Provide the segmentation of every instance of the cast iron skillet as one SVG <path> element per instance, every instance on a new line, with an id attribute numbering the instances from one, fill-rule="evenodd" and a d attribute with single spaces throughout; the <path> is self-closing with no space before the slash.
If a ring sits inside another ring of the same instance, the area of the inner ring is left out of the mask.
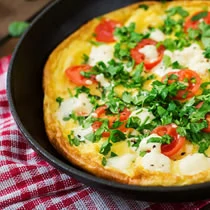
<path id="1" fill-rule="evenodd" d="M 126 195 L 126 198 L 130 198 L 138 200 L 153 201 L 190 201 L 208 198 L 210 191 L 210 183 L 199 184 L 181 187 L 150 187 L 130 186 L 102 179 L 94 176 L 72 165 L 58 154 L 49 142 L 44 129 L 42 105 L 43 107 L 43 98 L 42 81 L 43 67 L 50 53 L 61 41 L 87 21 L 94 17 L 127 5 L 135 2 L 138 0 L 78 0 L 74 1 L 66 0 L 56 0 L 35 19 L 26 33 L 20 41 L 13 55 L 7 78 L 7 90 L 9 102 L 13 116 L 20 129 L 33 148 L 55 167 L 69 175 L 86 184 L 97 188 L 103 190 L 111 192 L 117 195 Z"/>

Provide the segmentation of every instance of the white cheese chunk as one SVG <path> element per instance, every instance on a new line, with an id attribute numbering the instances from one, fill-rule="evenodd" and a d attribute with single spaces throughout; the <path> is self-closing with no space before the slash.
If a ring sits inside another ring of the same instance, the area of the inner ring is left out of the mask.
<path id="1" fill-rule="evenodd" d="M 89 58 L 89 64 L 92 66 L 96 65 L 97 62 L 102 61 L 106 64 L 109 61 L 113 58 L 114 49 L 112 45 L 101 45 L 97 47 L 93 46 L 90 53 Z"/>
<path id="2" fill-rule="evenodd" d="M 141 121 L 141 123 L 143 123 L 147 124 L 151 122 L 155 117 L 154 116 L 151 112 L 147 111 L 149 110 L 145 108 L 143 108 L 133 111 L 129 117 L 138 117 Z"/>
<path id="3" fill-rule="evenodd" d="M 104 76 L 104 74 L 100 73 L 102 74 L 98 74 L 96 77 L 96 80 L 99 82 L 102 87 L 109 87 L 111 85 L 108 81 Z"/>
<path id="4" fill-rule="evenodd" d="M 94 83 L 90 80 L 86 80 L 85 83 L 88 85 L 90 85 Z"/>
<path id="5" fill-rule="evenodd" d="M 147 45 L 143 47 L 144 48 L 139 49 L 139 52 L 145 55 L 146 60 L 149 60 L 151 62 L 155 61 L 155 59 L 156 61 L 158 57 L 158 53 L 156 47 L 157 46 L 151 45 Z"/>
<path id="6" fill-rule="evenodd" d="M 139 147 L 137 151 L 149 151 L 156 150 L 160 152 L 161 148 L 160 150 L 161 144 L 159 143 L 147 143 L 148 140 L 152 138 L 159 138 L 161 137 L 156 134 L 152 134 L 150 135 L 149 136 L 142 139 L 139 145 Z"/>
<path id="7" fill-rule="evenodd" d="M 171 168 L 171 160 L 166 156 L 160 153 L 155 150 L 152 150 L 152 151 L 148 153 L 142 158 L 141 163 L 142 161 L 142 166 L 146 169 L 151 171 L 155 171 L 166 172 L 164 173 L 170 172 Z"/>
<path id="8" fill-rule="evenodd" d="M 127 67 L 127 64 L 125 63 L 122 65 L 124 66 L 124 70 L 130 73 L 133 69 L 132 65 L 131 67 Z"/>
<path id="9" fill-rule="evenodd" d="M 195 71 L 200 74 L 205 75 L 210 67 L 210 61 L 204 57 L 203 52 L 204 52 L 200 47 L 199 45 L 194 43 L 190 46 L 183 49 L 182 51 L 176 50 L 172 53 L 164 52 L 166 53 L 171 57 L 172 62 L 178 61 L 180 64 L 190 69 Z M 170 54 L 171 54 L 171 56 L 169 55 Z"/>
<path id="10" fill-rule="evenodd" d="M 126 171 L 131 165 L 134 160 L 135 160 L 136 156 L 137 155 L 131 154 L 124 154 L 126 155 L 118 156 L 107 159 L 107 166 L 109 166 L 117 169 L 123 172 L 127 172 Z"/>
<path id="11" fill-rule="evenodd" d="M 204 171 L 210 168 L 210 158 L 205 157 L 204 155 L 199 153 L 194 153 L 196 154 L 188 155 L 179 161 L 179 166 L 180 172 L 184 175 L 193 175 L 198 173 L 202 171 Z"/>
<path id="12" fill-rule="evenodd" d="M 173 69 L 169 67 L 170 68 L 165 68 L 165 66 L 162 61 L 161 63 L 152 69 L 153 73 L 157 74 L 158 76 L 162 77 L 168 73 L 171 72 L 175 72 L 180 70 L 178 69 Z"/>
<path id="13" fill-rule="evenodd" d="M 93 108 L 93 106 L 90 102 L 88 98 L 87 94 L 83 93 L 82 94 L 81 93 L 75 101 L 74 107 L 73 111 L 77 113 L 78 115 L 87 116 L 90 114 Z"/>
<path id="14" fill-rule="evenodd" d="M 58 119 L 62 122 L 64 117 L 68 117 L 72 112 L 76 113 L 77 115 L 86 116 L 87 116 L 92 112 L 93 106 L 90 102 L 88 98 L 87 94 L 83 93 L 79 95 L 78 98 L 75 97 L 64 100 L 61 104 L 58 111 L 57 110 L 57 115 Z"/>
<path id="15" fill-rule="evenodd" d="M 171 72 L 179 71 L 179 69 L 173 69 L 170 67 L 166 68 L 165 63 L 164 65 L 163 59 L 159 64 L 152 69 L 153 73 L 157 74 L 158 76 L 162 77 L 168 73 Z M 172 62 L 174 62 L 173 59 L 173 52 L 169 51 L 170 50 L 165 50 L 164 53 L 164 55 L 166 55 L 170 57 Z"/>
<path id="16" fill-rule="evenodd" d="M 150 33 L 150 38 L 158 42 L 163 41 L 165 39 L 165 35 L 164 34 L 161 30 L 157 29 L 156 29 Z"/>
<path id="17" fill-rule="evenodd" d="M 205 76 L 208 72 L 209 67 L 210 69 L 210 61 L 204 57 L 203 52 L 204 52 L 200 47 L 198 44 L 192 44 L 191 46 L 184 48 L 181 52 L 180 50 L 176 50 L 173 52 L 166 50 L 164 51 L 164 55 L 166 55 L 170 57 L 172 63 L 176 61 L 180 64 L 186 68 L 188 68 L 195 71 L 199 74 Z M 155 73 L 161 77 L 168 73 L 168 72 L 180 70 L 178 69 L 172 69 L 171 67 L 167 68 L 165 66 L 163 62 L 163 61 L 156 66 L 152 69 L 153 73 Z"/>
<path id="18" fill-rule="evenodd" d="M 86 141 L 85 136 L 92 133 L 93 131 L 93 130 L 91 126 L 85 129 L 81 126 L 78 127 L 72 130 L 74 131 L 74 135 L 81 141 L 85 141 L 85 139 Z"/>

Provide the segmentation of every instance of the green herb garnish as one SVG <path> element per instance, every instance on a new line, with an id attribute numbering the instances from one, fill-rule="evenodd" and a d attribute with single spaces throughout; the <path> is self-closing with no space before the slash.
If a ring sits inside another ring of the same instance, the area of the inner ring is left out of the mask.
<path id="1" fill-rule="evenodd" d="M 72 139 L 72 134 L 71 134 L 69 135 L 68 136 L 68 137 L 70 145 L 79 146 L 80 145 L 80 141 L 77 137 L 73 137 Z"/>
<path id="2" fill-rule="evenodd" d="M 87 54 L 83 54 L 83 58 L 82 56 L 83 60 L 82 64 L 84 64 L 88 63 L 89 60 L 89 56 Z"/>
<path id="3" fill-rule="evenodd" d="M 9 25 L 8 30 L 10 35 L 16 37 L 21 36 L 26 30 L 29 26 L 30 24 L 26 22 L 22 21 L 17 21 L 13 22 Z"/>
<path id="4" fill-rule="evenodd" d="M 106 166 L 107 162 L 106 158 L 104 156 L 102 159 L 102 165 L 105 166 Z"/>
<path id="5" fill-rule="evenodd" d="M 107 141 L 103 143 L 100 149 L 100 154 L 107 155 L 111 149 L 112 143 L 110 143 L 107 139 Z"/>
<path id="6" fill-rule="evenodd" d="M 208 15 L 208 11 L 203 11 L 195 15 L 190 19 L 193 21 L 197 21 L 207 16 Z"/>
<path id="7" fill-rule="evenodd" d="M 140 3 L 139 8 L 145 9 L 143 10 L 148 10 L 149 6 L 145 4 L 141 4 Z"/>
<path id="8" fill-rule="evenodd" d="M 187 17 L 189 15 L 188 11 L 184 10 L 181 6 L 176 6 L 178 7 L 174 7 L 167 10 L 166 12 L 168 15 L 169 16 L 173 16 L 177 14 L 181 16 L 182 17 Z"/>
<path id="9" fill-rule="evenodd" d="M 204 53 L 204 57 L 210 59 L 210 47 L 207 47 L 204 52 L 203 55 Z"/>
<path id="10" fill-rule="evenodd" d="M 56 101 L 59 105 L 60 106 L 64 99 L 60 97 L 58 97 L 57 96 Z"/>

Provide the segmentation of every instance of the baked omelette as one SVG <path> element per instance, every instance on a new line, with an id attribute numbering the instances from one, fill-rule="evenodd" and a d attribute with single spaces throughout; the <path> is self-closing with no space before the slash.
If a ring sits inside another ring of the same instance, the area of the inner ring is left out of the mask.
<path id="1" fill-rule="evenodd" d="M 55 48 L 45 64 L 43 81 L 44 89 L 44 119 L 47 134 L 52 145 L 67 159 L 73 164 L 97 176 L 114 181 L 133 185 L 150 186 L 177 186 L 205 182 L 210 180 L 210 1 L 173 1 L 164 3 L 153 1 L 147 1 L 134 4 L 93 19 L 72 34 Z"/>

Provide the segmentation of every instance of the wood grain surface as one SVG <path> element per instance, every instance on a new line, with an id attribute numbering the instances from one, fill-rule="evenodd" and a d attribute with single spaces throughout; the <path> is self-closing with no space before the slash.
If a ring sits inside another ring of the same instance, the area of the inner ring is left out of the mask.
<path id="1" fill-rule="evenodd" d="M 0 40 L 8 34 L 8 27 L 11 22 L 16 21 L 24 21 L 30 18 L 31 17 L 47 4 L 54 0 L 0 0 Z M 7 39 L 6 42 L 0 44 L 0 57 L 4 56 L 5 55 L 11 54 L 18 40 L 17 38 L 10 38 L 12 39 Z"/>

